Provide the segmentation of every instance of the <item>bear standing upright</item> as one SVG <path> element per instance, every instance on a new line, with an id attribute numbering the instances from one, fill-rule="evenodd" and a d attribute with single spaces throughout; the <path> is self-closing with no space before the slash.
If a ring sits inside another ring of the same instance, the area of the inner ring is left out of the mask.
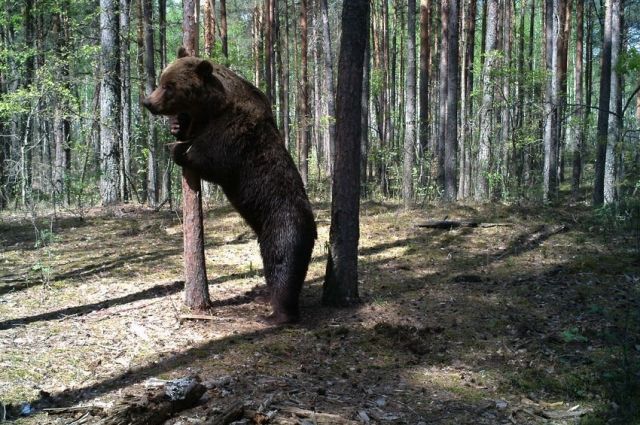
<path id="1" fill-rule="evenodd" d="M 277 324 L 299 321 L 299 296 L 306 274 L 317 234 L 313 213 L 300 174 L 285 147 L 266 96 L 250 83 L 224 67 L 199 58 L 187 56 L 186 51 L 181 47 L 177 59 L 162 72 L 158 88 L 142 102 L 151 113 L 170 116 L 171 132 L 178 141 L 170 146 L 173 159 L 178 165 L 192 169 L 204 179 L 220 185 L 230 202 L 257 234 L 273 311 L 270 319 Z"/>

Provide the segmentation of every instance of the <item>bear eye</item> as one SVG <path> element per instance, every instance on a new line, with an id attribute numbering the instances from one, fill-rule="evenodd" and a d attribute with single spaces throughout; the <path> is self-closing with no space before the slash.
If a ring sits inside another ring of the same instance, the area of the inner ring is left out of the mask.
<path id="1" fill-rule="evenodd" d="M 173 85 L 168 83 L 164 84 L 162 86 L 163 91 L 164 90 L 171 90 L 173 89 Z"/>

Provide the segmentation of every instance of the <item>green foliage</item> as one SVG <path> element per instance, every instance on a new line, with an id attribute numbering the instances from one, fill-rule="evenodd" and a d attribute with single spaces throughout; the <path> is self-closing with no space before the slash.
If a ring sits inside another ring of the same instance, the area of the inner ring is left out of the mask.
<path id="1" fill-rule="evenodd" d="M 589 339 L 582 335 L 580 331 L 577 327 L 572 327 L 574 328 L 567 329 L 562 332 L 561 335 L 562 340 L 566 343 L 579 342 L 587 342 Z"/>

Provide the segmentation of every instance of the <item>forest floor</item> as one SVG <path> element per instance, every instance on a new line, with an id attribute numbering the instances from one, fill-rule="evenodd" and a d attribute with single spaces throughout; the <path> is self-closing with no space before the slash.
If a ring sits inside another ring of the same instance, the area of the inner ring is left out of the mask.
<path id="1" fill-rule="evenodd" d="M 0 225 L 0 399 L 9 414 L 30 413 L 14 423 L 97 423 L 90 408 L 59 414 L 43 412 L 44 407 L 89 406 L 107 408 L 127 394 L 143 394 L 149 379 L 172 379 L 196 374 L 209 388 L 197 406 L 176 414 L 168 424 L 195 424 L 214 419 L 238 402 L 263 414 L 252 417 L 262 423 L 561 424 L 640 423 L 640 232 L 637 215 L 597 214 L 585 204 L 557 207 L 497 204 L 458 206 L 431 206 L 405 212 L 395 204 L 364 202 L 361 213 L 360 262 L 360 305 L 347 309 L 324 308 L 320 303 L 330 220 L 327 203 L 314 205 L 320 230 L 302 298 L 302 321 L 298 326 L 270 327 L 260 320 L 270 309 L 255 296 L 264 285 L 261 260 L 254 236 L 236 213 L 226 206 L 207 208 L 205 233 L 209 287 L 213 303 L 210 320 L 184 320 L 179 317 L 187 312 L 182 302 L 182 234 L 179 214 L 126 205 L 109 213 L 93 210 L 84 217 L 16 214 L 2 213 Z M 445 217 L 500 225 L 446 230 L 420 228 L 415 225 Z"/>

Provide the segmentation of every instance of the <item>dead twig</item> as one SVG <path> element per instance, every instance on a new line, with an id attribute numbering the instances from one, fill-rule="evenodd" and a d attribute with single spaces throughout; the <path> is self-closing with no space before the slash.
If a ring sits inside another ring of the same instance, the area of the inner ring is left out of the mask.
<path id="1" fill-rule="evenodd" d="M 245 412 L 244 406 L 242 402 L 236 402 L 228 408 L 221 414 L 204 422 L 204 425 L 227 425 L 243 417 Z"/>
<path id="2" fill-rule="evenodd" d="M 186 320 L 215 320 L 218 318 L 215 316 L 208 315 L 194 314 L 185 314 L 178 316 L 179 321 Z"/>

